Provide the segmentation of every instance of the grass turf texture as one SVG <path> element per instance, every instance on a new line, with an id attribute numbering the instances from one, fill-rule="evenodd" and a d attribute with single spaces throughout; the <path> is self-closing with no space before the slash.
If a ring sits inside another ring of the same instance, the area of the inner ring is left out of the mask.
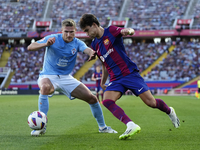
<path id="1" fill-rule="evenodd" d="M 47 149 L 49 150 L 53 149 L 57 150 L 61 149 L 78 150 L 125 150 L 135 149 L 136 150 L 178 150 L 176 149 L 185 150 L 196 150 L 200 149 L 199 135 L 200 131 L 199 122 L 200 124 L 200 116 L 199 118 L 200 111 L 199 107 L 200 101 L 191 96 L 182 96 L 178 97 L 166 96 L 157 96 L 164 100 L 169 106 L 173 106 L 180 120 L 181 124 L 179 129 L 174 128 L 168 116 L 164 113 L 158 110 L 147 107 L 139 98 L 132 96 L 124 96 L 116 103 L 125 110 L 126 114 L 136 123 L 142 128 L 141 132 L 130 139 L 124 140 L 119 140 L 118 137 L 125 131 L 126 126 L 118 120 L 101 104 L 105 119 L 107 125 L 118 131 L 118 134 L 99 133 L 98 130 L 97 124 L 91 113 L 89 106 L 85 102 L 78 100 L 69 100 L 66 96 L 60 95 L 56 95 L 49 99 L 50 103 L 50 109 L 48 115 L 48 122 L 47 131 L 45 135 L 38 137 L 32 137 L 30 134 L 31 130 L 26 122 L 29 114 L 37 109 L 37 102 L 38 96 L 0 96 L 0 150 L 43 150 Z"/>

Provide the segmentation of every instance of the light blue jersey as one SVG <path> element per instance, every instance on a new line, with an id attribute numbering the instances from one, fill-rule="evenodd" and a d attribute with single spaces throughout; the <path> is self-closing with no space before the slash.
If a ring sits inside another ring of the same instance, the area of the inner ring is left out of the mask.
<path id="1" fill-rule="evenodd" d="M 43 69 L 40 75 L 66 75 L 71 73 L 75 65 L 77 54 L 77 52 L 82 52 L 87 48 L 88 48 L 86 44 L 82 41 L 76 38 L 74 38 L 72 42 L 67 43 L 63 40 L 62 35 L 63 34 L 54 34 L 47 36 L 44 38 L 36 42 L 39 43 L 46 43 L 49 38 L 54 37 L 55 37 L 55 43 L 52 45 L 48 47 L 46 47 L 45 55 L 44 58 Z"/>

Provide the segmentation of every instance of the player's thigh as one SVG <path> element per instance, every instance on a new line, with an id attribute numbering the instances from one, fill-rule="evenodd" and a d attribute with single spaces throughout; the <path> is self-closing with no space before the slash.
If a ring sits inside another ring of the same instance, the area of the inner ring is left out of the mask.
<path id="1" fill-rule="evenodd" d="M 108 99 L 116 101 L 121 97 L 122 93 L 118 91 L 105 91 L 103 96 L 103 100 L 104 100 Z"/>
<path id="2" fill-rule="evenodd" d="M 88 88 L 82 83 L 74 89 L 71 93 L 72 96 L 85 101 L 89 103 L 90 104 L 96 103 L 97 101 L 96 95 L 95 97 Z"/>
<path id="3" fill-rule="evenodd" d="M 52 94 L 54 91 L 54 87 L 52 83 L 49 78 L 42 78 L 41 80 L 40 78 L 39 85 L 38 83 L 40 90 L 42 90 L 43 95 L 44 93 L 47 94 Z"/>
<path id="4" fill-rule="evenodd" d="M 156 107 L 156 101 L 152 94 L 151 93 L 149 89 L 148 91 L 146 91 L 139 95 L 139 96 L 145 104 L 151 107 Z"/>

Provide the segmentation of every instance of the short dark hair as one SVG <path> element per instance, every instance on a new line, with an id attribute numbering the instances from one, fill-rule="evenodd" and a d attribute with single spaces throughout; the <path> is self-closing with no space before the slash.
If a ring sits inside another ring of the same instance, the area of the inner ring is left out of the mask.
<path id="1" fill-rule="evenodd" d="M 72 19 L 64 19 L 66 20 L 62 21 L 62 27 L 70 26 L 73 27 L 73 25 L 76 29 L 76 24 L 74 20 Z"/>
<path id="2" fill-rule="evenodd" d="M 92 26 L 93 23 L 97 24 L 97 26 L 100 26 L 100 24 L 98 20 L 95 15 L 91 14 L 83 14 L 81 18 L 80 19 L 79 24 L 81 29 L 83 29 L 87 26 Z"/>

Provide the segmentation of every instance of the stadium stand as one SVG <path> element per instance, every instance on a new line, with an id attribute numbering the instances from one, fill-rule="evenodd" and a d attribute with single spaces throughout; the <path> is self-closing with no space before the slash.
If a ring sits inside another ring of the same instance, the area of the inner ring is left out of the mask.
<path id="1" fill-rule="evenodd" d="M 31 26 L 36 18 L 41 18 L 44 10 L 45 4 L 46 1 L 44 0 L 36 1 L 38 0 L 29 0 L 16 2 L 12 3 L 8 1 L 10 0 L 0 0 L 1 5 L 0 6 L 0 14 L 1 12 L 0 20 L 1 24 L 0 25 L 0 31 L 13 32 L 24 31 L 30 30 Z"/>
<path id="2" fill-rule="evenodd" d="M 26 45 L 19 45 L 14 47 L 10 57 L 6 65 L 6 67 L 10 67 L 15 73 L 11 81 L 11 82 L 22 83 L 30 81 L 36 81 L 38 77 L 40 70 L 41 69 L 44 55 L 44 50 L 43 50 L 32 52 L 27 51 Z"/>
<path id="3" fill-rule="evenodd" d="M 173 23 L 177 16 L 183 16 L 185 12 L 189 2 L 189 0 L 181 0 L 177 1 L 169 0 L 152 0 L 146 1 L 148 0 L 143 0 L 137 1 L 139 0 L 131 0 L 126 11 L 125 16 L 130 18 L 132 22 L 132 28 L 139 30 L 156 30 L 167 29 L 171 29 L 173 25 Z"/>
<path id="4" fill-rule="evenodd" d="M 187 82 L 196 77 L 199 75 L 200 57 L 200 52 L 199 47 L 200 49 L 200 43 L 198 42 L 192 42 L 180 41 L 179 44 L 177 44 L 174 50 L 168 55 L 166 59 L 165 59 L 157 66 L 146 76 L 144 77 L 146 81 L 147 80 L 177 80 Z"/>
<path id="5" fill-rule="evenodd" d="M 79 16 L 80 16 L 85 13 L 91 13 L 95 14 L 98 18 L 102 25 L 102 26 L 106 26 L 109 18 L 113 17 L 117 17 L 119 15 L 118 13 L 120 10 L 123 0 L 114 0 L 110 1 L 104 0 L 85 0 L 81 1 L 77 0 L 67 0 L 69 1 L 61 0 L 54 0 L 52 8 L 56 11 L 52 11 L 50 16 L 53 20 L 56 28 L 60 28 L 61 24 L 61 21 L 65 19 L 66 18 L 71 18 L 75 20 L 78 25 L 79 18 L 76 17 Z M 78 26 L 78 30 L 80 30 Z"/>

